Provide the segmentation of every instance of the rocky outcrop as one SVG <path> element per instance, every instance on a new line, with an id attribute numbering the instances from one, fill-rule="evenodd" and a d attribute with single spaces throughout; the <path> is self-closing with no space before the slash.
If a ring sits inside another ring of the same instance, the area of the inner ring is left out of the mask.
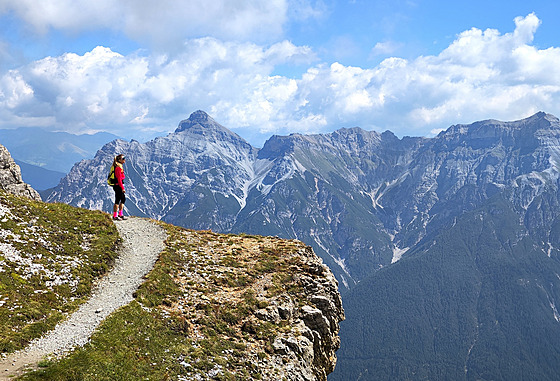
<path id="1" fill-rule="evenodd" d="M 280 379 L 299 381 L 326 380 L 328 374 L 334 370 L 336 363 L 335 351 L 340 348 L 339 327 L 339 322 L 345 318 L 340 295 L 337 290 L 338 284 L 332 273 L 309 248 L 299 252 L 304 259 L 303 267 L 308 270 L 295 276 L 303 286 L 307 304 L 297 307 L 298 300 L 292 300 L 288 295 L 284 295 L 272 301 L 270 306 L 263 310 L 258 310 L 255 314 L 259 319 L 277 324 L 283 320 L 287 322 L 296 329 L 278 336 L 273 343 L 274 353 L 267 362 L 265 366 L 274 370 L 281 375 Z"/>
<path id="2" fill-rule="evenodd" d="M 335 352 L 340 348 L 339 323 L 345 318 L 337 282 L 331 271 L 309 247 L 298 241 L 272 237 L 224 235 L 211 232 L 171 229 L 167 243 L 181 252 L 180 259 L 163 256 L 159 263 L 175 261 L 179 267 L 162 269 L 170 274 L 181 288 L 176 299 L 164 301 L 160 306 L 170 316 L 179 316 L 181 329 L 185 331 L 193 348 L 206 347 L 223 347 L 219 352 L 205 353 L 205 371 L 195 366 L 200 360 L 195 351 L 184 353 L 180 361 L 185 366 L 187 379 L 214 379 L 219 376 L 236 375 L 235 379 L 312 381 L 326 380 L 337 364 Z M 145 289 L 155 289 L 159 283 L 149 278 Z M 151 297 L 141 289 L 139 300 Z"/>
<path id="3" fill-rule="evenodd" d="M 39 193 L 23 181 L 20 168 L 15 162 L 6 148 L 2 145 L 0 145 L 0 188 L 16 195 L 28 197 L 34 200 L 41 201 Z"/>

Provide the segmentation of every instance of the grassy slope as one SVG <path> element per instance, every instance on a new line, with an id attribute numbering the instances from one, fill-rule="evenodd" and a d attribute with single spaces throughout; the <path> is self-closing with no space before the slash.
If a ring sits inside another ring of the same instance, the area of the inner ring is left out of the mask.
<path id="1" fill-rule="evenodd" d="M 14 196 L 0 190 L 0 322 L 0 353 L 8 353 L 22 348 L 30 341 L 55 325 L 89 296 L 94 280 L 106 272 L 116 255 L 115 248 L 119 238 L 115 226 L 106 214 L 75 208 L 62 204 L 48 204 Z"/>

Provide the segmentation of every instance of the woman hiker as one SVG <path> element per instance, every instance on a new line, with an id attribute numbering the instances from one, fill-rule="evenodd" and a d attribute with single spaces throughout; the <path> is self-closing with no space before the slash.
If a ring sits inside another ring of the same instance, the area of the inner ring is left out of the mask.
<path id="1" fill-rule="evenodd" d="M 109 178 L 108 182 L 113 187 L 115 194 L 115 201 L 113 209 L 113 220 L 123 220 L 127 219 L 123 214 L 124 205 L 126 200 L 125 195 L 125 189 L 123 183 L 125 177 L 124 172 L 123 165 L 125 161 L 125 158 L 123 154 L 118 154 L 114 159 Z"/>

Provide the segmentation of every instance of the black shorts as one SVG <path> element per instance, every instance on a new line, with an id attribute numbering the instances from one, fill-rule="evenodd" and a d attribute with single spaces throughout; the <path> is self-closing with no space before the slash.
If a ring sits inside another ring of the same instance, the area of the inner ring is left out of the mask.
<path id="1" fill-rule="evenodd" d="M 120 204 L 120 203 L 124 204 L 126 200 L 125 195 L 125 194 L 120 186 L 117 184 L 118 185 L 113 185 L 113 188 L 115 192 L 115 204 Z"/>

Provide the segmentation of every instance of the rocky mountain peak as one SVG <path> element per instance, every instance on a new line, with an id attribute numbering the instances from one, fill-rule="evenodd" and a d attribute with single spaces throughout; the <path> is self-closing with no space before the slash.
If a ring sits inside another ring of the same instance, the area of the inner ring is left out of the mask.
<path id="1" fill-rule="evenodd" d="M 297 148 L 306 149 L 312 149 L 324 151 L 328 150 L 334 151 L 336 147 L 340 148 L 345 151 L 349 150 L 354 151 L 361 149 L 367 146 L 377 146 L 381 141 L 381 135 L 374 131 L 366 131 L 359 127 L 342 128 L 329 134 L 304 135 L 297 133 L 290 134 L 289 136 L 281 136 L 275 135 L 265 142 L 264 146 L 259 153 L 259 158 L 267 158 L 283 156 L 290 154 Z"/>
<path id="2" fill-rule="evenodd" d="M 530 149 L 535 149 L 540 144 L 538 137 L 541 135 L 560 134 L 560 121 L 554 116 L 543 112 L 539 112 L 527 118 L 510 122 L 505 122 L 491 119 L 477 122 L 468 125 L 462 124 L 454 125 L 450 127 L 445 131 L 441 132 L 434 141 L 434 146 L 451 148 L 460 145 L 467 145 L 477 149 L 484 147 L 490 147 L 500 145 L 505 145 L 515 147 L 524 147 Z"/>
<path id="3" fill-rule="evenodd" d="M 201 134 L 206 135 L 209 133 L 214 133 L 233 134 L 232 132 L 218 123 L 204 111 L 199 110 L 194 112 L 190 115 L 188 119 L 183 120 L 179 123 L 178 127 L 175 131 L 175 133 L 178 133 L 186 131 L 193 133 Z"/>
<path id="4" fill-rule="evenodd" d="M 189 118 L 180 122 L 178 127 L 175 132 L 179 132 L 189 130 L 206 127 L 207 128 L 221 126 L 212 118 L 205 112 L 201 110 L 197 110 L 190 115 Z"/>
<path id="5" fill-rule="evenodd" d="M 539 112 L 529 117 L 518 121 L 509 123 L 510 128 L 517 130 L 523 130 L 535 133 L 536 131 L 543 130 L 558 129 L 560 125 L 558 118 L 551 114 L 548 114 L 544 112 Z"/>
<path id="6" fill-rule="evenodd" d="M 555 118 L 553 115 L 545 113 L 546 112 L 540 111 L 538 112 L 532 116 L 526 119 L 538 118 L 539 119 L 546 118 L 551 116 Z"/>
<path id="7" fill-rule="evenodd" d="M 177 129 L 175 130 L 175 134 L 188 134 L 198 140 L 229 142 L 244 147 L 245 150 L 254 151 L 253 147 L 241 137 L 215 121 L 212 117 L 202 110 L 199 110 L 192 113 L 189 118 L 180 122 Z"/>
<path id="8" fill-rule="evenodd" d="M 532 130 L 553 124 L 558 123 L 558 119 L 553 115 L 543 112 L 539 112 L 531 116 L 517 121 L 507 122 L 491 119 L 477 122 L 467 125 L 463 124 L 453 125 L 439 135 L 440 136 L 459 134 L 472 136 L 480 133 L 483 131 L 495 130 L 510 131 L 521 130 L 528 127 Z"/>
<path id="9" fill-rule="evenodd" d="M 560 130 L 560 120 L 556 116 L 542 112 L 540 112 L 524 120 L 528 124 L 535 124 L 535 131 L 550 130 Z"/>
<path id="10" fill-rule="evenodd" d="M 29 185 L 23 182 L 20 167 L 16 164 L 8 150 L 2 145 L 0 145 L 0 188 L 14 194 L 27 197 L 41 202 L 41 198 L 38 192 Z"/>
<path id="11" fill-rule="evenodd" d="M 282 157 L 292 152 L 294 148 L 294 137 L 299 134 L 293 134 L 289 136 L 284 136 L 274 135 L 264 143 L 263 148 L 260 150 L 258 155 L 259 159 L 273 159 L 278 157 Z"/>

